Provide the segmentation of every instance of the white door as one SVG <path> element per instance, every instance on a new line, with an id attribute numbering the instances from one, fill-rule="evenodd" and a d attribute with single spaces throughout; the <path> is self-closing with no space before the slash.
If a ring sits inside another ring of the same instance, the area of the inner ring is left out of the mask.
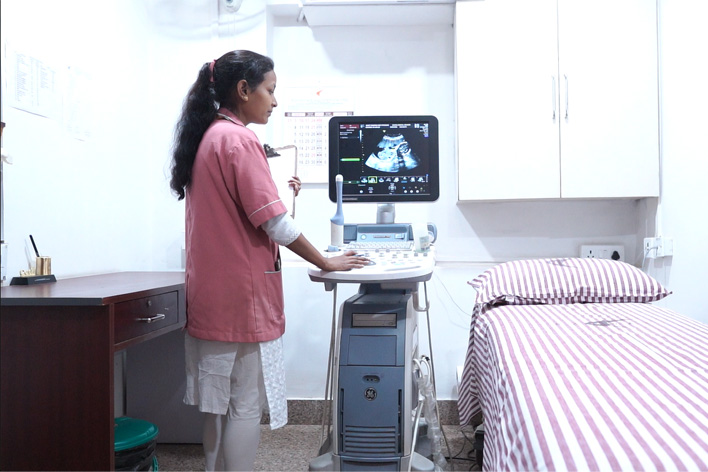
<path id="1" fill-rule="evenodd" d="M 558 0 L 559 32 L 559 68 L 561 80 L 561 196 L 565 198 L 658 196 L 659 171 L 656 2 L 648 0 L 595 0 L 591 2 L 572 0 Z"/>

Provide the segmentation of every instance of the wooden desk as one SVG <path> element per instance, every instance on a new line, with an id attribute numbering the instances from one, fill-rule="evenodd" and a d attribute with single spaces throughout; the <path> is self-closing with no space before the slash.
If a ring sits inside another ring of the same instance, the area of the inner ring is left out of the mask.
<path id="1" fill-rule="evenodd" d="M 186 320 L 184 272 L 125 272 L 64 279 L 53 283 L 30 286 L 9 286 L 1 288 L 0 339 L 0 470 L 114 470 L 114 352 L 183 327 Z"/>

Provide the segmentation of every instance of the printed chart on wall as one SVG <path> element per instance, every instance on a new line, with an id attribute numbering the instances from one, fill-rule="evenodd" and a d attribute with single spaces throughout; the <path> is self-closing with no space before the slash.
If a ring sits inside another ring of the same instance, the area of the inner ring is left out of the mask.
<path id="1" fill-rule="evenodd" d="M 92 127 L 94 89 L 92 80 L 87 70 L 68 65 L 58 65 L 45 56 L 17 49 L 9 43 L 4 46 L 3 69 L 3 76 L 7 77 L 8 103 L 14 108 L 58 121 L 62 119 L 66 132 L 74 138 L 86 141 L 91 137 Z"/>
<path id="2" fill-rule="evenodd" d="M 54 119 L 60 117 L 61 103 L 61 90 L 59 68 L 45 58 L 41 58 L 23 51 L 19 51 L 12 45 L 8 43 L 4 47 L 3 65 L 6 73 L 9 78 L 7 85 L 8 91 L 8 101 L 10 106 L 31 113 Z"/>
<path id="3" fill-rule="evenodd" d="M 282 91 L 284 108 L 284 142 L 294 144 L 298 149 L 297 166 L 298 175 L 303 183 L 325 183 L 328 179 L 328 121 L 333 116 L 354 115 L 354 101 L 352 89 L 347 87 L 309 86 L 311 87 L 289 87 Z"/>

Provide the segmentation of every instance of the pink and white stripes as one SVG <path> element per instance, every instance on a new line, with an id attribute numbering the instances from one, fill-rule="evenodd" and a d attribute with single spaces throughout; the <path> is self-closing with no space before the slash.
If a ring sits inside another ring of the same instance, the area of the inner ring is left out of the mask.
<path id="1" fill-rule="evenodd" d="M 465 364 L 458 403 L 462 424 L 467 424 L 476 412 L 483 411 L 485 426 L 484 470 L 708 470 L 708 326 L 679 314 L 644 303 L 591 303 L 560 305 L 551 303 L 542 305 L 477 305 L 473 314 L 469 348 Z M 582 297 L 619 297 L 616 285 L 603 287 L 602 295 L 584 291 Z M 544 277 L 556 277 L 554 284 L 565 283 L 568 288 L 576 283 L 546 271 Z M 525 286 L 530 298 L 539 296 L 538 286 Z M 523 270 L 538 270 L 538 265 L 525 265 Z M 629 285 L 643 282 L 634 279 Z M 633 297 L 645 296 L 634 292 Z"/>

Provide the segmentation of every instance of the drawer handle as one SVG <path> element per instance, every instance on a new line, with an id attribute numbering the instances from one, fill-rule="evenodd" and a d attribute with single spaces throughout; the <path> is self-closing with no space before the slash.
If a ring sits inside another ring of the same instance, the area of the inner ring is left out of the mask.
<path id="1" fill-rule="evenodd" d="M 136 321 L 148 323 L 150 323 L 162 320 L 166 318 L 166 314 L 157 314 L 155 315 L 150 317 L 136 318 Z"/>

